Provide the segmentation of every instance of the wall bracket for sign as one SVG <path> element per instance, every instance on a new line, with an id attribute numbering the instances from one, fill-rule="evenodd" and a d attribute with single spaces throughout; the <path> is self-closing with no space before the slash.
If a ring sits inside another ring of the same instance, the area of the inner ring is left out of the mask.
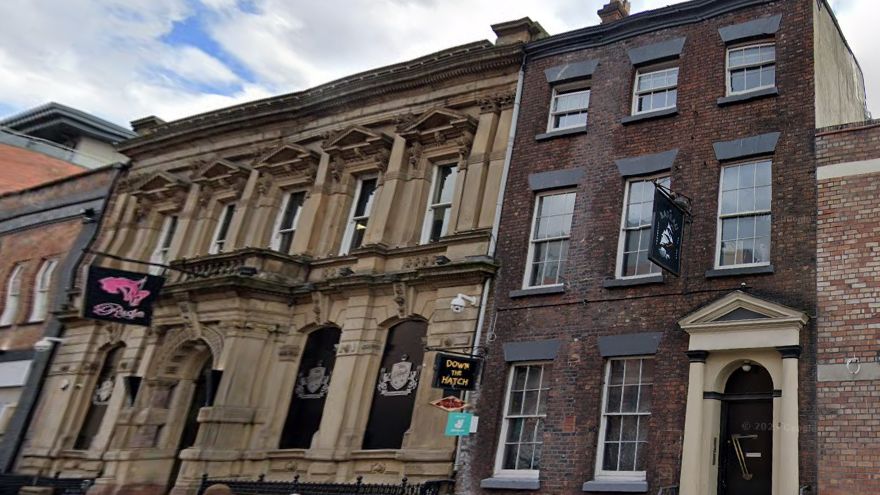
<path id="1" fill-rule="evenodd" d="M 202 278 L 209 277 L 207 275 L 172 266 L 165 264 L 145 261 L 129 258 L 108 253 L 89 249 L 83 249 L 83 252 L 120 261 L 128 262 L 143 265 L 160 267 L 169 270 L 180 272 L 193 277 Z"/>
<path id="2" fill-rule="evenodd" d="M 476 352 L 473 353 L 452 351 L 452 349 L 472 349 L 472 346 L 455 346 L 451 347 L 429 346 L 425 346 L 423 350 L 430 352 L 442 352 L 447 354 L 451 354 L 464 357 L 476 358 L 478 359 L 485 360 L 488 353 L 488 347 L 481 345 L 476 347 Z"/>
<path id="3" fill-rule="evenodd" d="M 660 183 L 658 179 L 653 179 L 652 182 L 656 188 L 663 192 L 668 197 L 672 200 L 674 204 L 682 210 L 687 216 L 686 221 L 690 222 L 692 218 L 691 208 L 693 200 L 688 196 L 682 193 L 675 192 L 668 187 Z"/>

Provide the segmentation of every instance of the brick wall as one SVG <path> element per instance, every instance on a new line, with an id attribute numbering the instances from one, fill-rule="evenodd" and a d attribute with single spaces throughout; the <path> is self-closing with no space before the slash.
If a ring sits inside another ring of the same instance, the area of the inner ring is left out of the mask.
<path id="1" fill-rule="evenodd" d="M 880 168 L 875 166 L 875 172 L 823 179 L 818 181 L 818 243 L 817 247 L 818 325 L 818 365 L 831 366 L 844 364 L 848 358 L 857 357 L 866 369 L 851 380 L 820 380 L 817 387 L 819 457 L 819 486 L 821 495 L 880 494 L 880 412 L 880 380 L 864 379 L 880 355 L 880 317 L 877 313 L 880 303 Z M 880 120 L 820 130 L 815 141 L 819 166 L 836 165 L 880 159 Z"/>
<path id="2" fill-rule="evenodd" d="M 502 264 L 490 318 L 498 337 L 490 347 L 479 400 L 480 432 L 468 444 L 469 460 L 463 468 L 461 493 L 505 493 L 499 490 L 481 491 L 479 481 L 492 476 L 508 367 L 503 361 L 502 343 L 555 337 L 563 341 L 552 375 L 540 478 L 542 494 L 582 494 L 582 483 L 593 479 L 598 439 L 603 361 L 596 347 L 598 336 L 649 331 L 664 332 L 655 363 L 654 403 L 650 423 L 648 471 L 649 494 L 678 483 L 687 391 L 687 334 L 677 327 L 678 319 L 733 290 L 746 287 L 750 294 L 815 314 L 815 212 L 813 76 L 810 2 L 785 1 L 749 8 L 688 25 L 654 32 L 605 46 L 529 61 L 526 68 L 519 122 L 501 221 L 498 256 Z M 695 216 L 687 231 L 682 278 L 667 277 L 664 284 L 611 290 L 603 288 L 603 280 L 614 278 L 624 186 L 613 160 L 675 149 L 680 149 L 672 173 L 672 189 L 692 197 Z M 782 133 L 773 159 L 772 254 L 773 274 L 708 279 L 704 273 L 714 265 L 720 165 L 713 152 L 712 143 L 777 131 Z M 586 167 L 586 177 L 578 186 L 564 294 L 510 299 L 509 291 L 521 288 L 535 196 L 527 185 L 529 173 L 571 168 Z M 778 13 L 784 14 L 777 40 L 777 96 L 725 107 L 717 106 L 717 99 L 725 94 L 725 48 L 716 30 L 720 27 Z M 628 49 L 684 35 L 688 37 L 681 57 L 677 116 L 623 126 L 619 120 L 630 113 L 634 72 L 626 53 Z M 535 135 L 545 132 L 551 92 L 544 75 L 545 68 L 587 59 L 600 60 L 593 78 L 588 133 L 538 142 Z M 814 327 L 812 320 L 802 331 L 800 371 L 800 470 L 801 484 L 815 485 L 816 469 Z"/>

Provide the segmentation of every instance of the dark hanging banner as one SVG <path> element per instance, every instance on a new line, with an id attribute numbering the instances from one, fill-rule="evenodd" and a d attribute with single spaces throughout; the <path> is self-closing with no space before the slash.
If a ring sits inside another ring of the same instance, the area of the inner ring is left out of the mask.
<path id="1" fill-rule="evenodd" d="M 149 326 L 151 322 L 153 306 L 158 297 L 166 278 L 146 274 L 95 266 L 90 266 L 86 283 L 83 312 L 85 318 L 108 321 L 132 325 Z"/>
<path id="2" fill-rule="evenodd" d="M 665 191 L 658 187 L 655 190 L 653 206 L 653 213 L 651 229 L 651 243 L 648 253 L 648 259 L 662 268 L 676 276 L 680 276 L 681 266 L 681 253 L 685 211 L 677 205 Z"/>
<path id="3" fill-rule="evenodd" d="M 432 387 L 447 390 L 464 390 L 469 391 L 475 389 L 479 373 L 480 359 L 472 357 L 468 357 L 442 353 L 438 353 L 435 360 L 435 371 Z"/>

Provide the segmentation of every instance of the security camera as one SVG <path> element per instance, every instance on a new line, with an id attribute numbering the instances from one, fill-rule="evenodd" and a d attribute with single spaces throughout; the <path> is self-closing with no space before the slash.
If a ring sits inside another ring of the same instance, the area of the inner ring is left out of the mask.
<path id="1" fill-rule="evenodd" d="M 458 293 L 456 297 L 451 300 L 450 306 L 452 311 L 456 313 L 460 313 L 464 310 L 469 302 L 472 306 L 477 304 L 477 298 L 475 297 L 462 294 Z"/>
<path id="2" fill-rule="evenodd" d="M 34 350 L 37 352 L 45 352 L 51 350 L 56 343 L 63 342 L 63 339 L 58 338 L 54 337 L 43 337 L 34 344 Z"/>

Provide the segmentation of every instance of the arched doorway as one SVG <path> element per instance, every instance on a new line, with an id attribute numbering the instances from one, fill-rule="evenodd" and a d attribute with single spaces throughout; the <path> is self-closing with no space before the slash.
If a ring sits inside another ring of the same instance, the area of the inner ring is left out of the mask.
<path id="1" fill-rule="evenodd" d="M 182 349 L 194 348 L 189 350 L 194 352 L 189 358 L 194 364 L 192 369 L 197 370 L 195 374 L 182 379 L 181 384 L 191 379 L 191 394 L 185 409 L 181 409 L 185 414 L 182 418 L 182 426 L 180 436 L 174 454 L 174 458 L 167 485 L 169 490 L 175 486 L 182 467 L 181 451 L 194 446 L 198 437 L 199 429 L 198 415 L 201 408 L 212 405 L 219 381 L 221 372 L 213 369 L 213 357 L 209 349 L 202 342 L 194 345 L 184 345 Z M 187 389 L 179 389 L 177 393 L 185 393 Z M 198 367 L 199 362 L 203 363 Z"/>
<path id="2" fill-rule="evenodd" d="M 773 385 L 771 376 L 767 370 L 756 364 L 746 362 L 731 374 L 727 381 L 722 397 L 721 422 L 720 432 L 721 444 L 719 457 L 718 495 L 772 495 L 773 407 Z"/>

